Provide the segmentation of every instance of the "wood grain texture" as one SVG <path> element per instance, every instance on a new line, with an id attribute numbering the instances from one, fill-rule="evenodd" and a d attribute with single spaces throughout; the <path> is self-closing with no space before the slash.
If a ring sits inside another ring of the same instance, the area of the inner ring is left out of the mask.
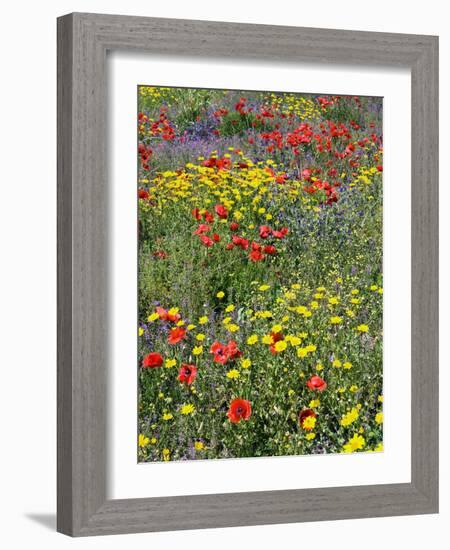
<path id="1" fill-rule="evenodd" d="M 432 513 L 438 510 L 438 211 L 438 37 L 350 31 L 102 15 L 76 13 L 58 19 L 58 531 L 74 536 L 234 526 L 396 515 Z M 238 61 L 243 58 L 293 63 L 303 62 L 410 67 L 412 75 L 412 446 L 412 481 L 406 484 L 204 495 L 107 501 L 106 464 L 107 403 L 106 398 L 108 334 L 108 190 L 106 148 L 106 51 L 125 49 L 158 54 L 226 57 Z"/>

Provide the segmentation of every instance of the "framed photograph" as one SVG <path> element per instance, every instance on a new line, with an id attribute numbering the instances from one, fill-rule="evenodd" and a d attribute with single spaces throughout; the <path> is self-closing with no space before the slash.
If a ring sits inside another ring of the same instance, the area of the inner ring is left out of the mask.
<path id="1" fill-rule="evenodd" d="M 75 536 L 435 513 L 438 507 L 438 37 L 75 13 L 58 18 L 58 531 Z"/>

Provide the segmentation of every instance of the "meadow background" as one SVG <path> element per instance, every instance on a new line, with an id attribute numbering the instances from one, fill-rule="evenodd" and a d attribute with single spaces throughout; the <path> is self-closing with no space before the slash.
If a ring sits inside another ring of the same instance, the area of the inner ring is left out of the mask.
<path id="1" fill-rule="evenodd" d="M 139 241 L 139 417 L 138 452 L 140 461 L 371 451 L 382 451 L 382 99 L 378 98 L 172 88 L 141 86 L 138 91 Z"/>

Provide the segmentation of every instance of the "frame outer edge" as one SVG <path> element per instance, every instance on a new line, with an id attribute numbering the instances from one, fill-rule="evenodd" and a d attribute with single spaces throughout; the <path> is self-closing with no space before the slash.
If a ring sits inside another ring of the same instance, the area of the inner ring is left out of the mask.
<path id="1" fill-rule="evenodd" d="M 58 18 L 58 436 L 58 531 L 74 536 L 311 521 L 375 516 L 431 513 L 437 511 L 437 248 L 437 150 L 430 151 L 430 143 L 437 144 L 437 38 L 424 36 L 220 23 L 221 34 L 216 46 L 211 32 L 219 23 L 76 13 Z M 297 490 L 120 500 L 106 500 L 106 386 L 108 297 L 107 286 L 108 204 L 105 140 L 106 49 L 134 47 L 146 51 L 182 53 L 189 42 L 194 54 L 226 54 L 228 45 L 241 38 L 247 27 L 250 35 L 243 41 L 245 53 L 279 59 L 287 53 L 293 60 L 302 48 L 300 58 L 335 63 L 343 62 L 412 66 L 412 200 L 412 213 L 419 218 L 413 225 L 413 298 L 419 300 L 412 313 L 413 360 L 412 465 L 412 483 L 308 490 Z M 158 30 L 161 25 L 181 37 L 171 40 L 167 50 Z M 262 31 L 268 31 L 277 53 L 272 55 L 259 36 Z M 311 53 L 308 39 L 312 30 L 322 54 Z M 203 30 L 209 30 L 208 42 L 195 38 Z M 277 36 L 284 41 L 280 50 L 277 45 Z M 418 139 L 414 129 L 425 134 Z M 364 42 L 364 53 L 358 50 Z"/>
<path id="2" fill-rule="evenodd" d="M 57 531 L 67 534 L 72 534 L 73 521 L 72 436 L 72 339 L 72 260 L 71 256 L 72 244 L 72 136 L 73 36 L 73 15 L 67 15 L 57 20 L 57 143 L 57 209 L 58 213 L 57 232 L 57 311 L 58 315 L 57 338 L 57 395 L 57 428 L 58 432 L 57 449 Z"/>
<path id="3" fill-rule="evenodd" d="M 419 491 L 429 499 L 429 512 L 438 512 L 439 504 L 439 466 L 438 347 L 439 269 L 438 216 L 439 124 L 438 101 L 439 97 L 438 52 L 438 37 L 430 37 L 429 42 L 413 67 L 411 76 L 412 92 L 412 213 L 412 232 L 411 236 L 412 262 L 411 331 L 412 343 L 412 482 Z"/>

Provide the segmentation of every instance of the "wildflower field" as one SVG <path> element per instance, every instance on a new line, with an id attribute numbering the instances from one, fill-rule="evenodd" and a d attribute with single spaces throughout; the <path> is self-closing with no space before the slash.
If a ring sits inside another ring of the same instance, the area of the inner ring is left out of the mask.
<path id="1" fill-rule="evenodd" d="M 334 96 L 139 86 L 138 99 L 139 316 L 138 323 L 138 458 L 139 462 L 381 451 L 383 438 L 382 285 L 382 98 Z"/>

